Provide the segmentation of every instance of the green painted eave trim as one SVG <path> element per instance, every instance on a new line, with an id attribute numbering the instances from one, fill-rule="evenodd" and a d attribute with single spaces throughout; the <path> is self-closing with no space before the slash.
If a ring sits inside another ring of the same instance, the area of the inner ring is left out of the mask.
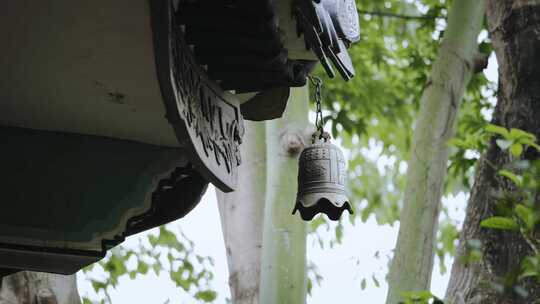
<path id="1" fill-rule="evenodd" d="M 26 245 L 84 250 L 101 250 L 102 240 L 113 240 L 122 236 L 129 218 L 143 213 L 150 208 L 152 193 L 161 179 L 169 176 L 176 167 L 186 165 L 185 155 L 182 150 L 102 137 L 5 127 L 0 127 L 0 137 L 3 143 L 0 158 L 1 175 L 0 180 L 3 198 L 0 208 L 0 243 L 10 243 Z"/>

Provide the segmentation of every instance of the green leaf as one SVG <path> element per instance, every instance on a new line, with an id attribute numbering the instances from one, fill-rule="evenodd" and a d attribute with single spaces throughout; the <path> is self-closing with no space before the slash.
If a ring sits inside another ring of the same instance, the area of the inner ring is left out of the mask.
<path id="1" fill-rule="evenodd" d="M 83 300 L 82 304 L 93 304 L 91 300 L 85 297 L 83 297 L 82 300 Z"/>
<path id="2" fill-rule="evenodd" d="M 185 260 L 183 262 L 183 268 L 189 272 L 190 273 L 192 273 L 194 271 L 194 267 L 193 266 L 189 261 Z"/>
<path id="3" fill-rule="evenodd" d="M 310 222 L 310 225 L 311 231 L 315 232 L 321 225 L 326 224 L 326 222 L 324 218 L 322 217 L 318 217 L 314 219 Z"/>
<path id="4" fill-rule="evenodd" d="M 523 139 L 533 141 L 533 142 L 536 141 L 536 136 L 532 134 L 522 130 L 514 128 L 511 128 L 509 134 L 508 138 L 515 140 Z"/>
<path id="5" fill-rule="evenodd" d="M 517 204 L 515 207 L 515 211 L 519 218 L 525 222 L 526 222 L 530 214 L 532 214 L 532 210 L 529 208 L 521 204 Z"/>
<path id="6" fill-rule="evenodd" d="M 467 148 L 468 146 L 464 140 L 456 138 L 452 138 L 446 143 L 450 146 L 453 146 L 459 148 Z"/>
<path id="7" fill-rule="evenodd" d="M 144 275 L 145 274 L 147 273 L 149 269 L 149 265 L 146 263 L 140 260 L 138 261 L 137 272 L 138 272 Z"/>
<path id="8" fill-rule="evenodd" d="M 515 157 L 520 157 L 523 151 L 523 147 L 522 145 L 518 143 L 515 143 L 511 145 L 510 150 L 511 154 Z"/>
<path id="9" fill-rule="evenodd" d="M 343 235 L 343 227 L 340 222 L 340 224 L 337 225 L 335 229 L 335 233 L 336 239 L 338 243 L 341 243 Z"/>
<path id="10" fill-rule="evenodd" d="M 148 238 L 149 242 L 153 248 L 154 247 L 156 246 L 158 242 L 158 238 L 155 236 L 150 234 L 149 236 L 148 234 Z"/>
<path id="11" fill-rule="evenodd" d="M 155 274 L 158 276 L 162 269 L 161 263 L 160 265 L 159 261 L 155 263 L 152 266 L 152 268 Z"/>
<path id="12" fill-rule="evenodd" d="M 538 257 L 536 256 L 529 256 L 524 258 L 521 264 L 521 272 L 519 277 L 522 279 L 524 278 L 531 277 L 537 277 L 540 275 L 539 270 L 540 270 L 539 265 Z"/>
<path id="13" fill-rule="evenodd" d="M 214 291 L 210 290 L 206 290 L 204 291 L 200 291 L 195 294 L 195 298 L 203 301 L 209 303 L 207 302 L 211 302 L 215 300 L 217 296 L 217 293 Z"/>
<path id="14" fill-rule="evenodd" d="M 536 223 L 536 217 L 533 210 L 521 204 L 517 204 L 515 207 L 515 212 L 520 219 L 525 223 L 527 230 L 527 231 L 531 231 L 535 225 Z"/>
<path id="15" fill-rule="evenodd" d="M 433 298 L 433 294 L 429 291 L 412 291 L 410 292 L 403 292 L 402 294 L 403 298 L 408 302 L 405 303 L 428 303 L 429 300 Z"/>
<path id="16" fill-rule="evenodd" d="M 485 132 L 486 131 L 490 133 L 498 134 L 502 136 L 507 139 L 511 138 L 510 137 L 510 133 L 506 128 L 492 124 L 488 124 L 485 128 Z"/>
<path id="17" fill-rule="evenodd" d="M 311 279 L 309 278 L 308 277 L 307 287 L 307 291 L 310 296 L 312 293 L 313 283 Z"/>
<path id="18" fill-rule="evenodd" d="M 91 283 L 93 288 L 95 292 L 99 292 L 101 289 L 106 290 L 107 286 L 107 283 L 105 282 L 94 280 L 92 280 Z"/>
<path id="19" fill-rule="evenodd" d="M 493 216 L 493 217 L 488 218 L 481 221 L 480 226 L 484 228 L 494 229 L 505 230 L 518 230 L 519 226 L 514 219 L 510 218 L 497 216 Z"/>
<path id="20" fill-rule="evenodd" d="M 520 187 L 522 183 L 522 177 L 515 174 L 507 170 L 503 169 L 498 171 L 498 174 L 511 180 L 516 186 Z"/>
<path id="21" fill-rule="evenodd" d="M 175 234 L 163 226 L 161 226 L 159 231 L 160 231 L 157 241 L 157 244 L 165 247 L 174 248 L 180 252 L 185 250 L 184 245 L 179 242 Z"/>
<path id="22" fill-rule="evenodd" d="M 375 276 L 376 275 L 372 275 L 372 280 L 376 287 L 379 288 L 380 286 L 380 284 L 378 280 Z"/>
<path id="23" fill-rule="evenodd" d="M 361 290 L 365 290 L 366 288 L 367 283 L 365 278 L 363 278 L 361 282 Z"/>
<path id="24" fill-rule="evenodd" d="M 178 286 L 185 290 L 185 291 L 189 291 L 189 284 L 186 284 L 185 280 L 182 277 L 182 272 L 180 271 L 170 271 L 169 276 L 172 281 L 176 283 L 176 286 Z"/>
<path id="25" fill-rule="evenodd" d="M 96 264 L 91 264 L 87 266 L 82 269 L 83 273 L 91 272 Z"/>

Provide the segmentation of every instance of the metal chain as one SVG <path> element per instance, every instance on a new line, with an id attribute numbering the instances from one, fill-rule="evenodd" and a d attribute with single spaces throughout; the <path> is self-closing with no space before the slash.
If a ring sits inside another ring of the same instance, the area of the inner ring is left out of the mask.
<path id="1" fill-rule="evenodd" d="M 314 97 L 315 95 L 316 111 L 316 118 L 315 125 L 320 139 L 322 138 L 324 133 L 325 133 L 323 128 L 324 126 L 323 116 L 322 111 L 322 86 L 323 82 L 321 78 L 314 76 L 308 75 L 308 77 L 311 83 L 315 88 Z"/>

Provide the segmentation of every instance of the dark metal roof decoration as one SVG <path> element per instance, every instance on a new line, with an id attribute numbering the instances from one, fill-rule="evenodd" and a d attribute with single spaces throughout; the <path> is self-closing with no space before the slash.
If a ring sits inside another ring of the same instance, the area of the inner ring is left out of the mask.
<path id="1" fill-rule="evenodd" d="M 335 73 L 330 63 L 336 68 L 341 76 L 347 81 L 352 78 L 355 74 L 351 59 L 346 49 L 353 43 L 359 41 L 360 37 L 360 32 L 355 0 L 296 0 L 294 6 L 294 13 L 297 19 L 298 25 L 298 33 L 303 34 L 306 44 L 309 49 L 313 50 L 320 60 L 329 77 L 334 78 Z"/>
<path id="2" fill-rule="evenodd" d="M 315 62 L 311 60 L 290 59 L 279 24 L 279 18 L 276 14 L 276 9 L 270 0 L 255 1 L 251 0 L 232 0 L 222 1 L 201 0 L 197 1 L 179 1 L 175 18 L 184 30 L 186 42 L 191 46 L 197 63 L 206 67 L 209 77 L 218 81 L 223 89 L 239 92 L 255 92 L 280 87 L 296 87 L 305 85 L 307 74 L 314 68 Z M 347 81 L 354 76 L 354 69 L 346 48 L 359 40 L 360 34 L 355 0 L 295 0 L 291 11 L 297 23 L 298 35 L 303 34 L 307 48 L 316 54 L 330 77 L 335 77 L 335 73 L 330 64 L 330 60 L 343 78 Z"/>
<path id="3" fill-rule="evenodd" d="M 249 99 L 241 105 L 241 112 L 245 120 L 261 121 L 275 119 L 281 117 L 286 107 L 287 102 L 289 98 L 291 89 L 287 87 L 278 88 L 267 90 L 257 93 L 256 95 Z"/>
<path id="4" fill-rule="evenodd" d="M 288 53 L 278 24 L 278 20 L 271 0 L 257 1 L 251 0 L 223 1 L 200 0 L 195 2 L 180 1 L 176 13 L 176 19 L 185 31 L 186 43 L 192 46 L 197 63 L 206 67 L 209 77 L 218 81 L 223 89 L 239 92 L 253 92 L 280 87 L 296 87 L 305 85 L 307 75 L 314 66 L 314 62 L 307 60 L 293 60 L 288 58 Z"/>
<path id="5" fill-rule="evenodd" d="M 152 24 L 157 71 L 168 120 L 174 128 L 179 141 L 183 143 L 190 159 L 201 174 L 223 191 L 228 192 L 235 190 L 237 177 L 237 168 L 241 163 L 239 148 L 245 130 L 238 100 L 231 94 L 223 90 L 216 82 L 209 78 L 199 63 L 195 61 L 186 39 L 189 35 L 181 24 L 178 10 L 173 9 L 172 3 L 164 1 L 151 1 Z"/>
<path id="6" fill-rule="evenodd" d="M 208 183 L 198 172 L 189 165 L 185 167 L 178 167 L 166 178 L 159 181 L 157 188 L 153 191 L 151 201 L 151 208 L 146 212 L 138 216 L 132 218 L 127 222 L 126 229 L 122 237 L 126 237 L 173 221 L 183 217 L 196 207 L 201 200 L 207 188 Z"/>

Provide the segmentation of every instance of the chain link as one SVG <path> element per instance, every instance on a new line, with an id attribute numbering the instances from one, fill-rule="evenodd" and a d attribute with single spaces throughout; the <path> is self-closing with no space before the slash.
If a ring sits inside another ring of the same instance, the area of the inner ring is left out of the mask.
<path id="1" fill-rule="evenodd" d="M 316 111 L 316 119 L 315 124 L 319 138 L 322 138 L 323 134 L 325 133 L 323 128 L 324 126 L 323 116 L 322 111 L 322 85 L 323 83 L 322 79 L 316 76 L 308 75 L 308 77 L 311 83 L 315 88 L 314 97 L 315 95 Z"/>

